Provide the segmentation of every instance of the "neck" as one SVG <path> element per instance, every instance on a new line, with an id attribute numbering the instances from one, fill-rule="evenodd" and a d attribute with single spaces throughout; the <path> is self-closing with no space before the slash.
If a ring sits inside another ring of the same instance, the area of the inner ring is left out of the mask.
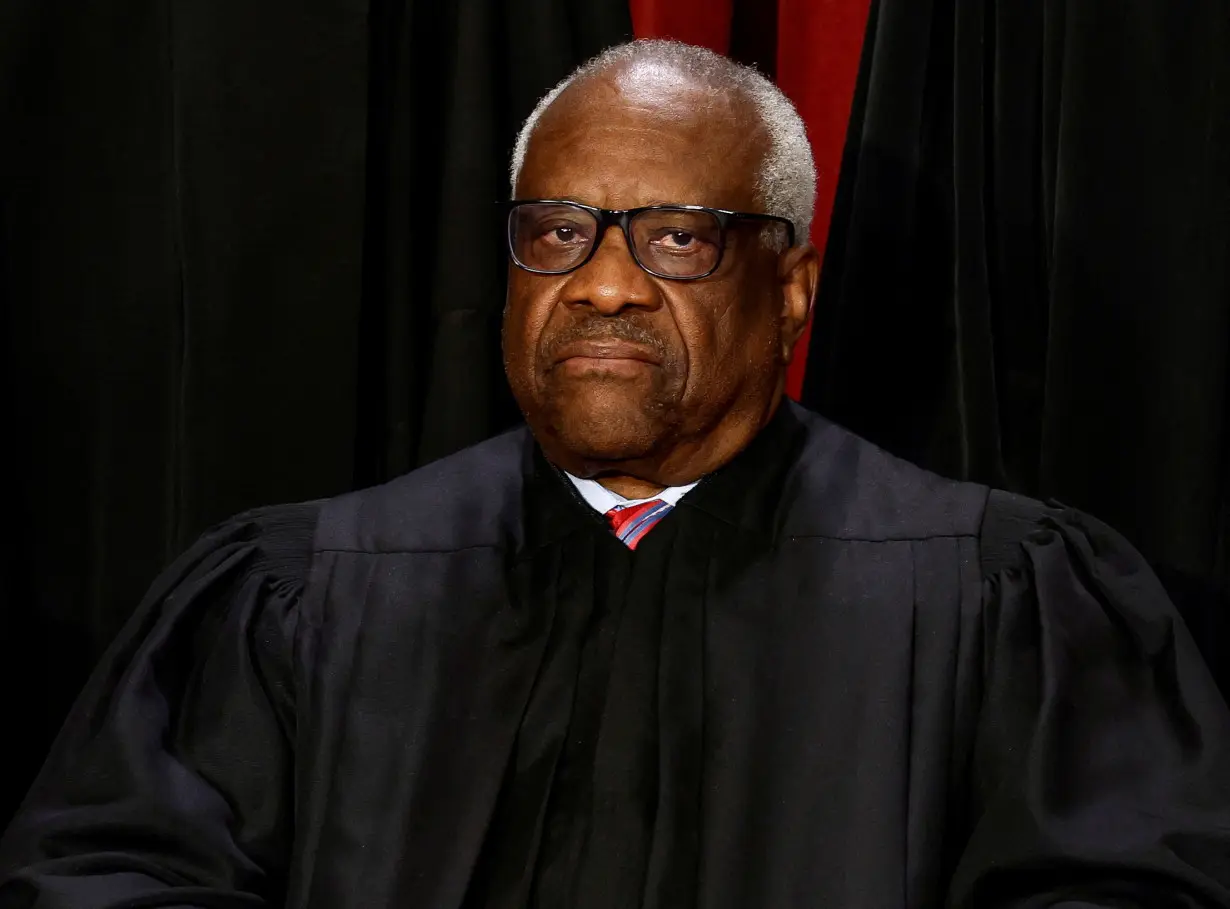
<path id="1" fill-rule="evenodd" d="M 668 487 L 627 475 L 614 475 L 610 476 L 599 476 L 594 478 L 599 484 L 614 493 L 628 499 L 643 499 L 655 497 Z"/>

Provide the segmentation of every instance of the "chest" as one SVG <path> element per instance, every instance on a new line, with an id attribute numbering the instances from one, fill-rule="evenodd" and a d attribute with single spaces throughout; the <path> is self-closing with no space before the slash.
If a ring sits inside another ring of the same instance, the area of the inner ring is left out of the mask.
<path id="1" fill-rule="evenodd" d="M 327 875 L 309 875 L 292 905 L 348 905 L 357 891 L 372 907 L 403 902 L 462 907 L 472 884 L 512 762 L 529 760 L 516 747 L 530 709 L 546 712 L 537 721 L 568 727 L 582 685 L 587 646 L 605 626 L 612 661 L 600 675 L 604 704 L 666 732 L 658 742 L 664 767 L 679 753 L 695 754 L 699 784 L 695 810 L 697 904 L 710 907 L 807 904 L 911 905 L 936 884 L 943 864 L 943 822 L 966 745 L 977 666 L 977 580 L 969 575 L 970 553 L 961 539 L 880 542 L 790 539 L 767 552 L 704 536 L 679 540 L 669 559 L 647 571 L 614 572 L 586 546 L 561 544 L 520 562 L 493 548 L 448 553 L 334 554 L 317 566 L 308 598 L 312 620 L 302 660 L 304 698 L 299 736 L 302 863 L 319 854 L 344 857 Z"/>

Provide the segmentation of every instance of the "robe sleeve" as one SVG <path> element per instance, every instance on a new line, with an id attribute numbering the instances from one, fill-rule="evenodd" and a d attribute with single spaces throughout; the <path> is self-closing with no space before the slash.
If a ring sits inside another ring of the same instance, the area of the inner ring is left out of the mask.
<path id="1" fill-rule="evenodd" d="M 984 579 L 982 698 L 972 756 L 970 834 L 951 884 L 952 907 L 1230 907 L 1230 713 L 1191 637 L 1155 576 L 1124 538 L 1086 515 L 1035 504 L 1037 519 L 1015 548 L 1011 563 Z"/>
<path id="2" fill-rule="evenodd" d="M 295 640 L 301 594 L 309 565 L 317 505 L 302 505 L 260 510 L 237 518 L 208 533 L 159 578 L 93 674 L 66 721 L 39 776 L 0 842 L 0 908 L 101 909 L 105 907 L 208 907 L 218 909 L 280 905 L 292 834 L 293 745 L 295 730 Z"/>

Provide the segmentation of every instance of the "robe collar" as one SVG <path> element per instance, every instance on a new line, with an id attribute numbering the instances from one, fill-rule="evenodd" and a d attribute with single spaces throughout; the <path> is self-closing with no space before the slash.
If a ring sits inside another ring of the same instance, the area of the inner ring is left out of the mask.
<path id="1" fill-rule="evenodd" d="M 783 493 L 790 472 L 797 462 L 806 438 L 806 428 L 796 413 L 796 405 L 784 398 L 771 419 L 755 438 L 727 464 L 704 478 L 679 503 L 679 508 L 695 510 L 728 525 L 766 538 L 766 542 L 777 541 L 786 504 Z M 527 433 L 526 478 L 526 544 L 531 550 L 576 532 L 600 527 L 607 531 L 606 520 L 587 503 L 564 473 L 548 461 L 540 448 Z"/>

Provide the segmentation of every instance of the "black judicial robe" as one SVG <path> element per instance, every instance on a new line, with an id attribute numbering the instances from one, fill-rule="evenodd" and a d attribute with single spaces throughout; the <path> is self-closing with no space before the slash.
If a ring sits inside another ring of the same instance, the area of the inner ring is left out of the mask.
<path id="1" fill-rule="evenodd" d="M 519 430 L 383 486 L 325 502 L 258 510 L 213 530 L 161 577 L 94 675 L 0 847 L 0 907 L 258 907 L 484 909 L 495 907 L 775 907 L 1230 906 L 1230 714 L 1158 583 L 1124 540 L 1085 515 L 929 475 L 790 404 L 742 455 L 699 485 L 630 554 Z"/>

